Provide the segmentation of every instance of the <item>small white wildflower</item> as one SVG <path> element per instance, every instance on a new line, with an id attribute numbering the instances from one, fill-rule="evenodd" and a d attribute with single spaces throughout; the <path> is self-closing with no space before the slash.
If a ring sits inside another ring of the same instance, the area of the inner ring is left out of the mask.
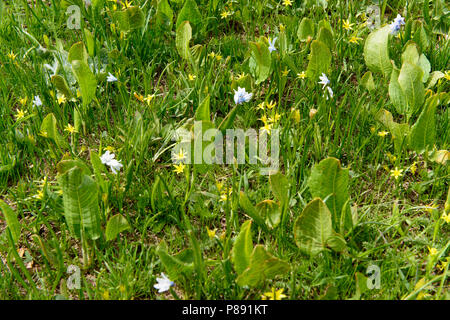
<path id="1" fill-rule="evenodd" d="M 110 73 L 109 73 L 107 78 L 107 82 L 113 82 L 117 81 L 117 78 L 115 77 Z"/>
<path id="2" fill-rule="evenodd" d="M 168 278 L 164 273 L 161 273 L 161 278 L 156 278 L 157 284 L 154 285 L 154 288 L 158 290 L 158 293 L 162 293 L 169 290 L 170 288 L 171 287 L 175 285 L 175 283 Z"/>
<path id="3" fill-rule="evenodd" d="M 246 88 L 242 88 L 238 87 L 238 91 L 234 90 L 235 94 L 234 95 L 234 100 L 236 104 L 240 104 L 244 102 L 249 102 L 252 97 L 252 93 L 247 93 L 245 89 Z"/>
<path id="4" fill-rule="evenodd" d="M 270 52 L 276 51 L 275 44 L 276 39 L 277 41 L 277 37 L 276 37 L 271 41 L 269 37 L 268 41 L 269 39 L 269 48 L 268 48 Z"/>
<path id="5" fill-rule="evenodd" d="M 35 96 L 33 101 L 33 105 L 36 106 L 42 106 L 42 102 L 39 96 Z"/>
<path id="6" fill-rule="evenodd" d="M 326 75 L 323 73 L 321 74 L 323 75 L 318 78 L 322 81 L 319 81 L 318 83 L 323 85 L 322 89 L 326 89 L 325 88 L 330 82 Z"/>
<path id="7" fill-rule="evenodd" d="M 115 154 L 110 152 L 108 149 L 100 158 L 101 162 L 109 166 L 113 173 L 113 174 L 117 174 L 117 172 L 124 166 L 117 160 L 113 158 L 115 158 Z"/>

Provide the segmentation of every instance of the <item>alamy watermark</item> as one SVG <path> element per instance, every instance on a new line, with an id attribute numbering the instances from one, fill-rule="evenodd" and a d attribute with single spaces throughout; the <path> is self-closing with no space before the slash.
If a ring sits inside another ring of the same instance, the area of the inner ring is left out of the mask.
<path id="1" fill-rule="evenodd" d="M 263 128 L 257 130 L 250 128 L 244 131 L 243 129 L 228 129 L 223 132 L 215 128 L 204 128 L 203 123 L 199 121 L 194 123 L 192 131 L 181 128 L 176 131 L 173 136 L 173 140 L 177 142 L 172 151 L 172 158 L 174 163 L 192 164 L 216 164 L 239 165 L 247 163 L 261 166 L 260 173 L 264 175 L 269 175 L 278 171 L 279 165 L 279 154 L 280 148 L 279 129 L 273 129 L 267 130 Z"/>

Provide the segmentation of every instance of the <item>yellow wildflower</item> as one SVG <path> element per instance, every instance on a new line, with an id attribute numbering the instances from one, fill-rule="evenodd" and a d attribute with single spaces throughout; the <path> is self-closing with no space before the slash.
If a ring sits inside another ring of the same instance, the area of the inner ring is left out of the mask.
<path id="1" fill-rule="evenodd" d="M 71 134 L 79 132 L 75 129 L 75 127 L 70 124 L 69 124 L 65 127 L 64 131 L 66 131 L 70 133 Z"/>
<path id="2" fill-rule="evenodd" d="M 441 217 L 445 222 L 450 224 L 450 214 L 448 214 L 444 212 L 443 213 Z"/>
<path id="3" fill-rule="evenodd" d="M 303 72 L 297 74 L 297 77 L 300 79 L 305 79 L 306 78 L 306 74 L 305 71 L 301 71 Z"/>
<path id="4" fill-rule="evenodd" d="M 284 289 L 275 290 L 273 287 L 271 292 L 267 292 L 262 295 L 262 300 L 282 300 L 282 299 L 287 297 L 287 296 L 283 294 Z"/>
<path id="5" fill-rule="evenodd" d="M 27 112 L 26 110 L 18 109 L 16 114 L 15 115 L 16 121 L 18 121 L 24 118 Z"/>
<path id="6" fill-rule="evenodd" d="M 396 166 L 395 169 L 390 171 L 392 177 L 396 178 L 394 179 L 396 180 L 400 177 L 402 176 L 403 169 L 398 169 Z"/>
<path id="7" fill-rule="evenodd" d="M 27 97 L 19 99 L 20 104 L 23 106 L 27 103 Z"/>
<path id="8" fill-rule="evenodd" d="M 355 36 L 352 36 L 349 40 L 350 43 L 353 43 L 358 44 L 358 40 L 359 41 L 363 39 Z"/>
<path id="9" fill-rule="evenodd" d="M 429 254 L 430 256 L 434 256 L 438 254 L 438 250 L 435 248 L 431 247 L 431 249 L 428 245 Z"/>
<path id="10" fill-rule="evenodd" d="M 191 81 L 195 80 L 196 76 L 191 74 L 189 74 L 188 77 L 189 80 Z"/>
<path id="11" fill-rule="evenodd" d="M 276 106 L 276 102 L 272 101 L 271 102 L 266 104 L 268 109 L 270 110 Z"/>
<path id="12" fill-rule="evenodd" d="M 386 131 L 380 131 L 379 133 L 378 131 L 378 136 L 383 137 L 384 137 L 390 133 Z"/>
<path id="13" fill-rule="evenodd" d="M 150 95 L 149 93 L 147 96 L 147 97 L 144 98 L 144 100 L 149 106 L 151 102 L 154 98 L 155 96 L 155 94 Z"/>
<path id="14" fill-rule="evenodd" d="M 283 0 L 283 5 L 287 7 L 288 6 L 292 6 L 292 1 L 290 0 Z"/>
<path id="15" fill-rule="evenodd" d="M 211 230 L 207 227 L 206 226 L 208 237 L 211 239 L 213 239 L 216 235 L 217 228 L 214 228 L 216 229 Z"/>
<path id="16" fill-rule="evenodd" d="M 64 94 L 63 94 L 59 96 L 57 100 L 58 104 L 60 105 L 65 103 L 67 99 L 66 98 Z"/>
<path id="17" fill-rule="evenodd" d="M 182 163 L 181 163 L 178 165 L 174 164 L 175 169 L 173 170 L 178 174 L 183 173 L 185 168 L 185 165 Z"/>
<path id="18" fill-rule="evenodd" d="M 225 10 L 221 13 L 221 18 L 224 19 L 228 18 L 227 17 L 232 15 L 233 14 L 229 11 Z"/>
<path id="19" fill-rule="evenodd" d="M 342 23 L 344 29 L 348 30 L 352 30 L 352 26 L 355 24 L 350 24 L 348 20 L 343 20 Z"/>
<path id="20" fill-rule="evenodd" d="M 17 54 L 14 54 L 12 50 L 7 56 L 9 56 L 7 57 L 13 61 L 16 59 Z"/>

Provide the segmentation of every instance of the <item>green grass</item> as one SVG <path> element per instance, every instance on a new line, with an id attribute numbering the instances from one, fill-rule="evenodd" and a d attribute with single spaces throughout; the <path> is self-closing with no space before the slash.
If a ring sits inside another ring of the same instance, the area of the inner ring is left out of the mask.
<path id="1" fill-rule="evenodd" d="M 434 140 L 424 151 L 418 152 L 405 145 L 395 147 L 392 130 L 376 119 L 381 108 L 391 112 L 396 122 L 414 124 L 425 105 L 410 117 L 398 112 L 390 98 L 389 88 L 390 78 L 373 71 L 376 89 L 369 91 L 360 80 L 368 69 L 363 55 L 365 41 L 371 31 L 364 24 L 365 12 L 372 1 L 292 1 L 292 6 L 285 6 L 282 1 L 260 0 L 220 1 L 196 0 L 202 20 L 196 24 L 191 12 L 192 38 L 188 46 L 200 45 L 193 61 L 183 60 L 176 47 L 176 23 L 184 1 L 167 1 L 173 12 L 172 22 L 165 24 L 163 1 L 132 0 L 143 12 L 143 25 L 124 33 L 113 15 L 123 7 L 113 1 L 97 1 L 100 8 L 85 8 L 81 1 L 12 0 L 0 3 L 0 197 L 17 215 L 22 230 L 16 244 L 3 212 L 0 217 L 0 299 L 258 299 L 273 288 L 282 289 L 288 299 L 449 299 L 448 265 L 440 268 L 449 258 L 450 225 L 441 217 L 448 211 L 450 130 L 449 95 L 449 72 L 431 88 L 426 97 L 442 95 L 435 113 Z M 232 85 L 243 74 L 251 80 L 246 90 L 254 94 L 250 101 L 240 105 L 232 127 L 246 129 L 264 127 L 261 117 L 281 116 L 276 125 L 280 130 L 280 171 L 289 183 L 288 203 L 280 225 L 266 230 L 252 222 L 253 245 L 262 244 L 270 254 L 289 264 L 289 270 L 252 287 L 238 286 L 232 250 L 243 223 L 250 218 L 239 203 L 239 192 L 243 191 L 254 205 L 268 198 L 279 202 L 267 177 L 259 173 L 259 165 L 210 165 L 203 170 L 192 165 L 187 166 L 184 174 L 177 174 L 171 161 L 172 131 L 190 123 L 203 99 L 210 94 L 210 118 L 217 127 L 234 106 Z M 310 256 L 299 249 L 294 238 L 294 222 L 313 198 L 308 182 L 313 167 L 328 156 L 339 159 L 343 167 L 349 169 L 349 197 L 355 224 L 343 234 L 346 244 L 345 252 L 326 250 Z M 98 240 L 80 239 L 70 229 L 66 221 L 57 168 L 60 159 L 80 159 L 93 171 L 91 152 L 102 155 L 109 146 L 124 167 L 115 176 L 107 166 L 98 176 L 91 174 L 98 190 L 99 217 L 103 235 Z M 406 19 L 400 36 L 389 39 L 390 57 L 399 68 L 402 64 L 401 56 L 408 42 L 414 40 L 418 21 L 422 22 L 428 43 L 421 51 L 430 62 L 431 70 L 445 72 L 450 69 L 450 45 L 442 33 L 448 33 L 448 10 L 442 1 L 430 1 L 428 20 L 422 1 L 381 1 L 381 24 L 390 24 L 399 13 Z M 56 72 L 66 80 L 75 98 L 59 104 L 57 98 L 61 93 L 50 78 L 52 73 L 44 65 L 52 65 L 63 49 L 67 54 L 74 43 L 81 42 L 89 49 L 89 38 L 84 29 L 93 35 L 94 45 L 87 62 L 97 81 L 94 99 L 85 105 L 75 91 L 80 88 L 69 64 Z M 307 70 L 312 41 L 300 41 L 296 33 L 303 17 L 309 17 L 316 25 L 323 20 L 328 22 L 333 32 L 332 62 L 326 74 L 335 96 L 327 100 L 318 79 L 300 79 L 297 74 Z M 185 249 L 193 263 L 192 273 L 184 274 L 180 268 L 174 287 L 161 294 L 153 287 L 161 273 L 170 273 L 158 254 L 164 242 L 171 256 Z M 263 36 L 277 39 L 271 61 L 269 77 L 256 86 L 257 76 L 252 67 L 250 42 L 257 42 Z M 130 228 L 109 241 L 103 236 L 108 220 L 118 214 L 126 218 Z M 63 143 L 42 136 L 41 124 L 50 112 L 54 115 Z M 68 29 L 66 10 L 71 3 L 81 6 L 81 30 Z M 365 290 L 367 268 L 373 264 L 381 269 L 380 289 Z M 81 267 L 81 287 L 78 291 L 67 288 L 69 264 Z M 218 182 L 233 192 L 222 202 Z M 260 103 L 277 102 L 273 109 L 257 109 Z M 403 169 L 402 176 L 395 180 L 391 173 L 394 168 Z M 344 29 L 341 20 L 350 20 L 352 30 Z M 112 83 L 105 81 L 110 72 L 119 80 Z M 150 103 L 136 98 L 155 94 Z M 32 100 L 38 95 L 43 106 L 33 106 Z M 70 123 L 78 129 L 72 134 L 65 129 Z M 362 38 L 355 43 L 348 42 L 352 36 Z M 286 47 L 282 49 L 281 34 L 285 35 Z M 436 248 L 439 254 L 431 255 L 428 248 Z M 220 14 L 227 11 L 233 14 L 224 19 Z M 384 138 L 377 134 L 382 131 L 390 132 Z M 210 238 L 207 229 L 218 231 Z M 441 160 L 434 155 L 441 149 Z"/>

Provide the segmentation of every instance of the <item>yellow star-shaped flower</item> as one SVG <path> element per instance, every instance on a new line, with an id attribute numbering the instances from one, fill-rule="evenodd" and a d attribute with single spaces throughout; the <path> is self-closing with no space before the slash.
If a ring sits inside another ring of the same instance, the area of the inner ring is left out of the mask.
<path id="1" fill-rule="evenodd" d="M 306 78 L 306 74 L 305 71 L 301 71 L 303 72 L 297 74 L 297 77 L 300 79 L 305 79 Z"/>
<path id="2" fill-rule="evenodd" d="M 348 20 L 343 20 L 342 23 L 344 29 L 348 30 L 352 30 L 352 26 L 355 24 L 350 24 Z"/>
<path id="3" fill-rule="evenodd" d="M 396 166 L 395 169 L 390 171 L 392 177 L 396 178 L 394 179 L 396 180 L 400 177 L 402 176 L 403 169 L 398 169 Z"/>
<path id="4" fill-rule="evenodd" d="M 273 287 L 271 292 L 267 292 L 262 295 L 262 300 L 283 300 L 281 299 L 288 297 L 284 294 L 283 293 L 284 289 L 275 290 Z"/>
<path id="5" fill-rule="evenodd" d="M 18 121 L 24 118 L 27 112 L 26 110 L 18 109 L 15 115 L 16 121 Z"/>
<path id="6" fill-rule="evenodd" d="M 182 163 L 181 163 L 178 165 L 174 164 L 175 170 L 174 168 L 174 172 L 176 172 L 178 174 L 183 173 L 185 168 L 185 165 Z"/>
<path id="7" fill-rule="evenodd" d="M 71 134 L 79 132 L 75 129 L 75 127 L 70 124 L 69 124 L 65 127 L 64 131 L 66 131 L 70 133 Z"/>

